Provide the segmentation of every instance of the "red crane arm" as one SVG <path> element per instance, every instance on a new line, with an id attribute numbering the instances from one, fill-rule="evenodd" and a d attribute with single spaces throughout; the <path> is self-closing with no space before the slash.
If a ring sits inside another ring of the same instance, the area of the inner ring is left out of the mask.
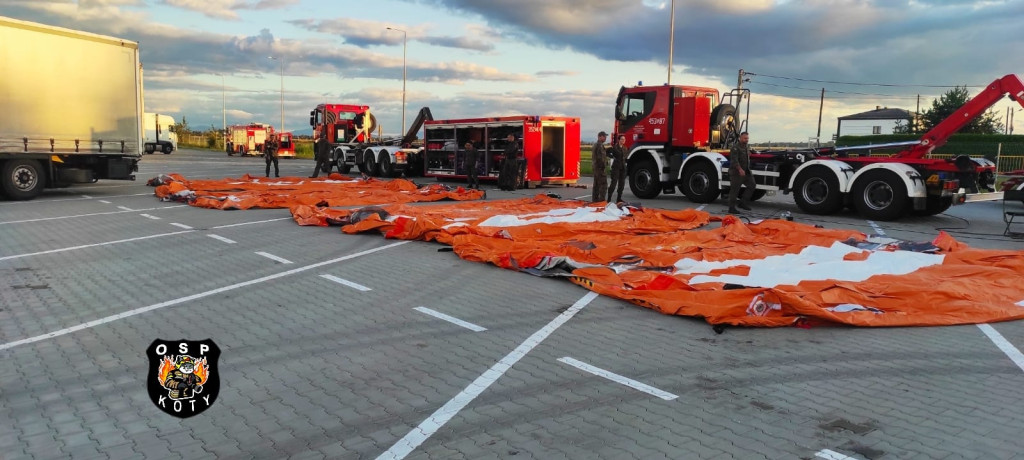
<path id="1" fill-rule="evenodd" d="M 1009 93 L 1009 97 L 1024 106 L 1024 84 L 1015 74 L 1009 74 L 989 84 L 984 90 L 922 136 L 919 144 L 899 153 L 894 157 L 901 158 L 922 158 L 935 149 L 945 144 L 950 136 L 961 129 L 1001 99 L 1005 94 Z"/>

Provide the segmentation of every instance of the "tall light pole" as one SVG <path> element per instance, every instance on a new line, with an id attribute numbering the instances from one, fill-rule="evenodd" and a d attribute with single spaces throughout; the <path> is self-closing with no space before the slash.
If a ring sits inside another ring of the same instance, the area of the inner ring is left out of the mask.
<path id="1" fill-rule="evenodd" d="M 280 84 L 280 114 L 281 118 L 280 127 L 278 132 L 285 132 L 284 121 L 283 98 L 284 89 L 283 82 L 284 63 L 283 58 L 272 56 L 268 56 L 269 59 L 279 61 L 281 65 Z"/>
<path id="2" fill-rule="evenodd" d="M 669 45 L 668 68 L 667 84 L 671 86 L 671 80 L 673 60 L 674 36 L 675 14 L 675 0 L 672 0 L 671 4 L 670 23 L 670 36 Z"/>
<path id="3" fill-rule="evenodd" d="M 400 134 L 404 136 L 406 128 L 406 90 L 407 68 L 406 62 L 407 50 L 407 33 L 405 30 L 389 27 L 386 28 L 390 30 L 398 31 L 403 33 L 403 80 L 402 103 L 402 130 Z"/>
<path id="4" fill-rule="evenodd" d="M 222 78 L 222 124 L 223 126 L 222 131 L 222 135 L 224 143 L 224 147 L 226 150 L 226 138 L 227 134 L 226 125 L 226 93 L 225 78 L 223 74 L 221 74 Z"/>

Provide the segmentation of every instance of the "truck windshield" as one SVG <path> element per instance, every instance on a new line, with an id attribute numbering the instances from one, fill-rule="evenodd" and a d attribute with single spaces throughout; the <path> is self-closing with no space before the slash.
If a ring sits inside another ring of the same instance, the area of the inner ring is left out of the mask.
<path id="1" fill-rule="evenodd" d="M 337 113 L 337 119 L 340 120 L 353 120 L 356 118 L 357 114 L 356 112 L 351 112 L 346 111 L 342 112 Z"/>
<path id="2" fill-rule="evenodd" d="M 620 109 L 617 118 L 622 121 L 624 126 L 630 126 L 635 123 L 653 108 L 653 98 L 647 98 L 648 92 L 639 93 L 625 94 L 623 100 L 616 106 Z M 648 107 L 647 100 L 652 100 Z"/>

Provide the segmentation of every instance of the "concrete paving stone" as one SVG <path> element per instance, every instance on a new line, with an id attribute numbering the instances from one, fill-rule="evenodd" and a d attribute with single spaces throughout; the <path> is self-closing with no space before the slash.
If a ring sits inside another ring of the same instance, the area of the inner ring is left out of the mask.
<path id="1" fill-rule="evenodd" d="M 142 453 L 136 451 L 133 444 L 128 443 L 118 445 L 105 447 L 99 449 L 100 453 L 104 454 L 111 459 L 138 460 L 146 458 Z"/>
<path id="2" fill-rule="evenodd" d="M 318 460 L 330 458 L 323 453 L 310 451 L 306 451 L 295 455 L 291 455 L 287 457 L 290 460 Z"/>

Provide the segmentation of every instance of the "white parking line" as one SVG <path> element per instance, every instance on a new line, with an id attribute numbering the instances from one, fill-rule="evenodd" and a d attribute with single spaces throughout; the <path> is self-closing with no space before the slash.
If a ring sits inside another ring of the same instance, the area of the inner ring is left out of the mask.
<path id="1" fill-rule="evenodd" d="M 821 458 L 829 460 L 857 460 L 853 457 L 850 457 L 828 449 L 824 449 L 814 454 L 815 456 Z"/>
<path id="2" fill-rule="evenodd" d="M 127 207 L 123 206 L 118 206 L 118 210 L 119 209 L 129 212 L 133 212 L 135 211 Z"/>
<path id="3" fill-rule="evenodd" d="M 129 212 L 133 212 L 157 210 L 171 209 L 188 206 L 189 205 L 178 205 L 174 206 L 166 206 L 133 210 L 122 207 L 118 207 L 128 210 L 85 214 L 53 217 L 14 221 L 0 222 L 0 225 L 20 223 L 28 223 L 75 218 L 119 214 Z"/>
<path id="4" fill-rule="evenodd" d="M 271 222 L 286 220 L 292 220 L 292 217 L 285 218 L 281 218 L 258 221 L 248 222 L 211 227 L 211 229 L 220 229 L 241 226 L 256 224 Z"/>
<path id="5" fill-rule="evenodd" d="M 88 195 L 81 195 L 81 198 L 86 199 L 92 199 L 92 197 Z"/>
<path id="6" fill-rule="evenodd" d="M 193 229 L 193 227 L 184 224 L 178 223 L 170 223 L 170 225 L 185 229 Z"/>
<path id="7" fill-rule="evenodd" d="M 214 234 L 208 234 L 207 236 L 211 238 L 219 240 L 228 244 L 236 244 L 236 241 L 227 238 Z"/>
<path id="8" fill-rule="evenodd" d="M 320 277 L 324 278 L 331 281 L 365 292 L 373 290 L 372 289 L 362 285 L 328 274 L 321 274 Z"/>
<path id="9" fill-rule="evenodd" d="M 876 223 L 874 221 L 868 220 L 867 223 L 875 230 L 876 234 L 882 236 L 886 236 L 886 234 L 884 230 Z"/>
<path id="10" fill-rule="evenodd" d="M 448 315 L 426 307 L 419 306 L 414 308 L 414 310 L 457 325 L 474 331 L 475 332 L 482 332 L 488 330 L 483 327 Z"/>
<path id="11" fill-rule="evenodd" d="M 49 203 L 54 202 L 77 201 L 86 200 L 85 195 L 72 198 L 50 199 L 39 199 L 31 201 L 0 202 L 0 206 L 6 206 L 30 204 L 41 202 Z M 107 195 L 108 198 L 137 196 L 146 195 L 154 195 L 153 191 L 148 193 L 124 195 Z M 110 203 L 102 200 L 100 201 L 109 204 Z M 92 199 L 90 196 L 88 199 Z"/>
<path id="12" fill-rule="evenodd" d="M 264 252 L 258 251 L 254 253 L 256 254 L 284 264 L 292 264 L 293 262 L 283 258 Z"/>
<path id="13" fill-rule="evenodd" d="M 706 204 L 702 204 L 695 209 L 698 211 L 702 211 L 706 206 Z"/>
<path id="14" fill-rule="evenodd" d="M 0 257 L 0 261 L 9 260 L 33 256 L 49 254 L 70 251 L 79 249 L 109 245 L 127 242 L 137 241 L 168 236 L 184 234 L 193 232 L 191 231 L 183 231 L 159 234 L 133 238 L 119 240 L 101 243 L 90 244 L 50 250 L 38 252 L 7 256 Z"/>
<path id="15" fill-rule="evenodd" d="M 140 214 L 140 216 L 148 218 L 152 220 L 161 220 L 161 218 L 159 217 L 147 214 Z"/>
<path id="16" fill-rule="evenodd" d="M 68 334 L 151 311 L 222 293 L 299 273 L 381 251 L 406 244 L 410 241 L 400 241 L 395 243 L 375 248 L 317 263 L 254 279 L 167 301 L 127 311 L 56 331 L 0 345 L 0 351 L 6 350 L 22 345 L 36 342 Z"/>
<path id="17" fill-rule="evenodd" d="M 1024 372 L 1024 354 L 1012 344 L 989 324 L 979 324 L 977 325 L 988 338 L 1002 351 Z"/>
<path id="18" fill-rule="evenodd" d="M 618 374 L 588 364 L 569 357 L 564 357 L 557 360 L 561 362 L 575 367 L 584 371 L 649 394 L 660 398 L 664 400 L 672 400 L 678 398 L 677 395 L 664 391 Z"/>
<path id="19" fill-rule="evenodd" d="M 598 296 L 595 292 L 589 292 L 568 309 L 532 335 L 516 348 L 477 378 L 458 394 L 433 413 L 381 455 L 377 459 L 401 459 L 405 457 L 424 442 L 491 385 L 529 352 Z"/>
<path id="20" fill-rule="evenodd" d="M 97 200 L 101 203 L 107 204 L 111 204 L 111 202 L 106 200 Z"/>

